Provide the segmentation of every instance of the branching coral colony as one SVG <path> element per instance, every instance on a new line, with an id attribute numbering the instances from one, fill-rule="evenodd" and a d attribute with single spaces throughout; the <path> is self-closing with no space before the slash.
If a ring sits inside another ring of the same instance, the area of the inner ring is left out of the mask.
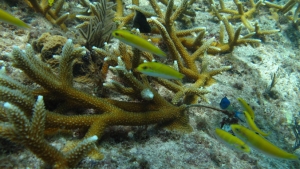
<path id="1" fill-rule="evenodd" d="M 66 31 L 67 29 L 66 25 L 64 23 L 68 18 L 69 17 L 69 13 L 65 13 L 61 15 L 58 13 L 60 13 L 64 3 L 64 0 L 59 0 L 55 1 L 54 5 L 53 4 L 54 1 L 42 0 L 24 0 L 25 2 L 37 12 L 38 12 L 45 16 L 45 18 L 53 24 L 56 24 L 60 26 L 62 30 Z"/>
<path id="2" fill-rule="evenodd" d="M 285 4 L 283 6 L 279 5 L 269 2 L 266 1 L 265 4 L 270 7 L 276 9 L 276 12 L 280 13 L 285 14 L 294 9 L 294 7 L 296 7 L 294 13 L 293 11 L 293 16 L 289 17 L 290 20 L 293 20 L 294 23 L 298 23 L 299 25 L 299 20 L 298 16 L 300 12 L 300 1 L 298 0 L 290 0 Z"/>
<path id="3" fill-rule="evenodd" d="M 130 101 L 119 101 L 84 92 L 74 87 L 73 82 L 73 65 L 76 60 L 88 55 L 88 50 L 83 47 L 75 47 L 71 40 L 67 41 L 62 50 L 61 55 L 55 57 L 59 62 L 58 71 L 53 70 L 36 56 L 31 46 L 27 45 L 24 51 L 15 46 L 10 56 L 14 66 L 22 71 L 41 88 L 31 89 L 6 74 L 5 66 L 1 68 L 0 89 L 1 106 L 0 111 L 0 137 L 4 138 L 23 145 L 46 163 L 54 168 L 63 168 L 74 167 L 87 152 L 95 158 L 101 159 L 102 155 L 94 143 L 101 138 L 108 126 L 120 125 L 138 126 L 142 125 L 157 124 L 172 129 L 188 132 L 192 130 L 188 118 L 187 109 L 189 104 L 197 103 L 199 98 L 206 100 L 205 95 L 208 91 L 201 88 L 213 82 L 213 76 L 231 68 L 227 66 L 212 70 L 208 69 L 208 59 L 206 52 L 210 54 L 229 52 L 233 50 L 234 46 L 241 44 L 261 42 L 256 39 L 250 39 L 257 31 L 241 38 L 240 34 L 242 27 L 240 27 L 234 32 L 233 28 L 226 17 L 222 17 L 219 11 L 212 2 L 211 7 L 213 12 L 222 23 L 220 34 L 220 42 L 216 42 L 215 38 L 205 39 L 205 28 L 197 28 L 186 30 L 177 30 L 174 23 L 194 1 L 183 0 L 179 6 L 175 7 L 174 0 L 163 1 L 167 6 L 164 13 L 155 0 L 149 0 L 154 12 L 147 12 L 142 8 L 138 6 L 139 1 L 133 1 L 132 10 L 138 10 L 146 15 L 149 23 L 153 25 L 153 33 L 158 33 L 158 37 L 148 37 L 155 42 L 162 42 L 168 47 L 168 58 L 172 61 L 179 72 L 185 75 L 184 82 L 191 82 L 190 86 L 178 81 L 174 81 L 157 78 L 148 78 L 133 70 L 145 59 L 150 61 L 154 58 L 151 54 L 134 49 L 120 42 L 118 51 L 110 51 L 106 45 L 104 48 L 92 47 L 91 53 L 104 62 L 101 71 L 104 79 L 109 69 L 117 77 L 115 81 L 111 80 L 100 86 L 130 97 Z M 48 143 L 44 138 L 44 134 L 62 129 L 71 130 L 79 128 L 87 129 L 83 139 L 73 144 L 72 150 L 65 152 L 60 152 Z M 122 1 L 117 1 L 117 14 L 115 19 L 120 23 L 119 28 L 126 26 L 133 14 L 123 16 Z M 153 87 L 153 83 L 160 84 L 174 93 L 171 103 L 156 91 Z M 92 109 L 96 113 L 90 114 L 66 115 L 66 111 Z M 59 102 L 59 104 L 50 110 L 45 109 L 44 104 L 50 101 Z M 27 0 L 37 9 L 41 8 L 40 12 L 47 14 L 46 10 L 32 0 Z M 228 42 L 224 42 L 225 31 L 228 35 Z M 190 38 L 189 35 L 198 33 L 197 38 Z M 85 5 L 90 3 L 82 0 Z M 55 0 L 54 5 L 60 2 Z M 222 112 L 228 116 L 233 115 Z M 202 63 L 198 64 L 199 59 Z"/>

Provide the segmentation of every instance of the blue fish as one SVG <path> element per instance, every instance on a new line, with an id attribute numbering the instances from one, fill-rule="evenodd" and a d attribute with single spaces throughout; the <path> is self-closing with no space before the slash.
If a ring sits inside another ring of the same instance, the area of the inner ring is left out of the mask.
<path id="1" fill-rule="evenodd" d="M 243 118 L 244 120 L 244 114 L 243 113 L 238 111 L 234 111 L 234 117 L 238 119 L 242 122 L 244 122 Z"/>
<path id="2" fill-rule="evenodd" d="M 223 97 L 220 103 L 220 107 L 221 109 L 225 109 L 229 107 L 230 103 L 230 102 L 227 98 L 225 95 L 224 99 Z"/>

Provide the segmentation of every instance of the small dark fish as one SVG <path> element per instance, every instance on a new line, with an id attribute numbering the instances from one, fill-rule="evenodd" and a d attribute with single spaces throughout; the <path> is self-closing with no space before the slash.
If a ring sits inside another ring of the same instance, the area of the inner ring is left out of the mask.
<path id="1" fill-rule="evenodd" d="M 134 28 L 138 28 L 139 29 L 141 33 L 149 33 L 151 32 L 151 28 L 144 14 L 138 11 L 136 11 L 136 14 L 133 20 L 133 26 Z"/>
<path id="2" fill-rule="evenodd" d="M 230 101 L 228 100 L 226 96 L 223 98 L 222 99 L 220 103 L 220 107 L 221 109 L 225 109 L 228 108 L 229 104 L 230 106 Z"/>

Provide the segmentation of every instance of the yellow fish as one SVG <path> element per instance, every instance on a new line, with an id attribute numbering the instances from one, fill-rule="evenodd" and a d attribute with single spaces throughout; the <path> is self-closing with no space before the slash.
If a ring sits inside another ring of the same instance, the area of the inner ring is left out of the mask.
<path id="1" fill-rule="evenodd" d="M 235 135 L 254 148 L 266 154 L 274 157 L 286 159 L 291 160 L 297 160 L 298 158 L 296 155 L 289 153 L 281 149 L 270 142 L 258 134 L 251 130 L 247 129 L 247 128 L 237 124 L 233 124 L 232 123 L 231 128 Z"/>
<path id="2" fill-rule="evenodd" d="M 162 57 L 166 57 L 166 54 L 161 50 L 148 41 L 138 36 L 133 34 L 128 31 L 124 30 L 116 30 L 112 32 L 112 34 L 113 36 L 118 39 L 124 43 L 134 47 L 137 48 L 142 51 L 146 51 Z"/>
<path id="3" fill-rule="evenodd" d="M 239 101 L 239 102 L 249 114 L 254 121 L 255 118 L 254 111 L 253 110 L 249 104 L 243 99 L 241 98 L 236 99 Z"/>
<path id="4" fill-rule="evenodd" d="M 149 76 L 158 77 L 168 79 L 182 80 L 181 79 L 185 76 L 179 72 L 171 67 L 167 65 L 161 63 L 155 62 L 146 62 L 141 64 L 135 69 L 138 71 Z"/>
<path id="5" fill-rule="evenodd" d="M 0 10 L 0 20 L 13 25 L 24 28 L 30 28 L 30 26 L 29 26 L 25 23 L 19 19 L 17 18 L 16 18 L 10 14 L 5 11 L 1 9 Z"/>
<path id="6" fill-rule="evenodd" d="M 216 128 L 215 132 L 217 137 L 223 142 L 231 147 L 233 147 L 234 148 L 242 151 L 248 153 L 250 152 L 250 150 L 249 146 L 244 143 L 243 141 L 229 133 L 219 128 Z"/>
<path id="7" fill-rule="evenodd" d="M 48 0 L 49 7 L 50 6 L 52 6 L 54 2 L 54 0 Z"/>
<path id="8" fill-rule="evenodd" d="M 267 136 L 271 133 L 266 133 L 260 130 L 256 125 L 254 121 L 250 115 L 247 111 L 245 111 L 243 112 L 246 119 L 246 121 L 249 127 L 254 131 L 262 135 L 263 136 Z"/>

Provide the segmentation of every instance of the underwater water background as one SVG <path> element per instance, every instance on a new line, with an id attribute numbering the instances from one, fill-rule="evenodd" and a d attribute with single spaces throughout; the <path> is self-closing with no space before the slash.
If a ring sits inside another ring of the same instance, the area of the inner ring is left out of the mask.
<path id="1" fill-rule="evenodd" d="M 257 126 L 262 130 L 271 134 L 265 138 L 275 145 L 286 151 L 294 154 L 300 157 L 300 149 L 293 150 L 296 138 L 292 129 L 300 115 L 300 51 L 300 39 L 299 18 L 295 21 L 290 19 L 300 3 L 299 2 L 286 14 L 279 13 L 265 5 L 261 5 L 251 18 L 247 18 L 250 24 L 258 23 L 261 30 L 281 30 L 273 34 L 253 37 L 262 41 L 258 45 L 242 44 L 237 46 L 230 52 L 214 54 L 208 54 L 207 58 L 209 65 L 208 69 L 218 68 L 222 66 L 233 66 L 230 70 L 214 76 L 215 82 L 204 88 L 210 92 L 204 95 L 209 102 L 201 100 L 199 103 L 219 108 L 220 101 L 225 96 L 231 101 L 231 105 L 238 111 L 243 111 L 243 107 L 238 103 L 237 98 L 243 98 L 253 109 L 256 115 L 255 120 Z M 158 129 L 154 126 L 115 126 L 107 128 L 105 134 L 97 144 L 101 146 L 100 151 L 105 157 L 101 160 L 95 160 L 89 157 L 85 157 L 78 163 L 77 168 L 149 168 L 153 169 L 160 168 L 216 168 L 257 169 L 262 168 L 295 169 L 300 168 L 299 161 L 296 161 L 274 158 L 252 149 L 250 153 L 244 153 L 228 147 L 217 139 L 214 130 L 219 127 L 224 115 L 210 109 L 194 107 L 189 109 L 189 122 L 194 131 L 190 133 L 184 133 L 162 129 Z M 0 67 L 7 67 L 11 77 L 19 79 L 30 88 L 37 88 L 36 84 L 26 78 L 20 70 L 13 68 L 8 53 L 12 52 L 13 46 L 17 46 L 24 50 L 27 43 L 32 43 L 44 33 L 48 32 L 52 35 L 59 35 L 72 40 L 74 44 L 84 45 L 84 40 L 75 26 L 83 21 L 73 19 L 65 20 L 68 31 L 63 31 L 61 27 L 51 23 L 42 15 L 34 11 L 24 2 L 1 0 L 0 7 L 29 25 L 31 29 L 22 29 L 0 21 Z M 187 15 L 175 23 L 178 30 L 185 30 L 197 27 L 206 27 L 205 40 L 214 37 L 217 42 L 220 38 L 220 23 L 210 10 L 209 5 L 211 1 L 196 0 L 189 6 L 195 15 L 191 16 Z M 40 168 L 44 162 L 38 158 L 25 147 L 0 138 L 0 168 Z M 75 140 L 76 136 L 66 136 L 62 133 L 47 138 L 51 145 L 60 150 L 70 141 Z M 241 36 L 250 32 L 242 23 L 240 19 L 229 20 L 235 30 L 242 24 Z M 71 8 L 78 5 L 80 1 L 69 1 L 65 0 L 62 11 L 72 12 Z M 155 84 L 155 89 L 162 95 L 170 99 L 174 95 L 161 86 Z M 139 6 L 144 9 L 153 12 L 148 0 L 139 0 Z M 124 0 L 124 16 L 133 12 L 127 7 L 133 3 L 129 0 Z M 227 8 L 237 10 L 234 0 L 223 0 Z M 91 86 L 83 83 L 76 83 L 76 87 L 84 91 L 91 90 Z M 129 97 L 124 97 L 112 91 L 109 97 L 126 101 Z M 114 38 L 108 43 L 112 48 L 116 49 L 119 42 Z M 248 1 L 240 0 L 246 12 L 250 9 Z M 272 3 L 283 5 L 289 0 L 272 1 Z M 180 5 L 181 0 L 174 0 L 174 5 Z M 277 82 L 271 86 L 275 73 Z M 110 74 L 105 81 L 114 80 Z M 165 6 L 159 1 L 159 6 L 166 10 Z M 247 126 L 247 123 L 239 121 L 240 125 Z M 220 1 L 214 0 L 218 7 Z M 78 131 L 73 132 L 77 134 L 83 134 Z M 130 21 L 128 27 L 133 26 Z M 229 37 L 225 35 L 225 42 Z M 5 101 L 1 101 L 2 106 Z"/>

